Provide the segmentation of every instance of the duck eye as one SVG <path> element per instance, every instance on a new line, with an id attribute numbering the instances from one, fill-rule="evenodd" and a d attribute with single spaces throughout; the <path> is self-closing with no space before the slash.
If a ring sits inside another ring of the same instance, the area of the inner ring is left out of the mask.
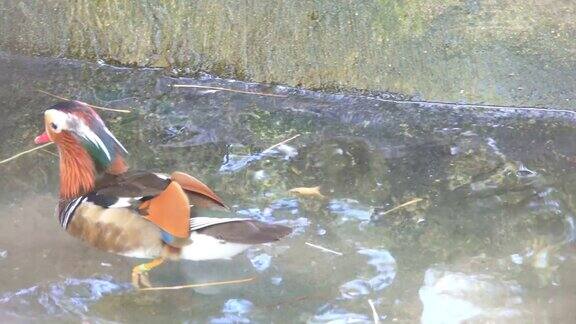
<path id="1" fill-rule="evenodd" d="M 51 128 L 55 130 L 57 130 L 58 127 L 57 126 L 55 123 L 51 122 L 50 125 Z"/>

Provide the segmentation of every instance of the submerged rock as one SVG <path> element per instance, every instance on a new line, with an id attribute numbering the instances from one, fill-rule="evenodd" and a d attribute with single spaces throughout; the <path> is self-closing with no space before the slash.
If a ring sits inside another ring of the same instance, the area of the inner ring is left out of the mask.
<path id="1" fill-rule="evenodd" d="M 358 249 L 358 254 L 368 256 L 369 260 L 367 263 L 373 267 L 375 271 L 367 271 L 359 276 L 362 278 L 357 278 L 347 282 L 340 286 L 340 292 L 343 299 L 355 299 L 359 297 L 380 291 L 391 285 L 396 276 L 396 261 L 388 250 L 370 249 Z"/>
<path id="2" fill-rule="evenodd" d="M 300 149 L 298 156 L 291 160 L 289 167 L 290 172 L 298 176 L 299 183 L 295 183 L 294 187 L 310 187 L 321 186 L 323 195 L 331 197 L 351 197 L 369 202 L 380 200 L 384 197 L 389 197 L 390 187 L 388 179 L 388 168 L 384 157 L 369 146 L 369 142 L 361 139 L 347 138 L 342 138 L 337 140 L 325 141 L 316 141 L 308 144 Z"/>
<path id="3" fill-rule="evenodd" d="M 472 132 L 464 132 L 451 148 L 451 153 L 453 157 L 450 162 L 447 169 L 448 190 L 453 190 L 471 184 L 476 177 L 482 175 L 489 174 L 505 163 L 505 156 L 497 149 L 496 145 L 489 145 L 483 138 Z"/>
<path id="4" fill-rule="evenodd" d="M 345 309 L 331 304 L 327 304 L 320 308 L 319 312 L 312 318 L 307 320 L 307 324 L 334 323 L 366 323 L 370 321 L 370 318 L 364 314 L 360 314 L 348 311 Z"/>
<path id="5" fill-rule="evenodd" d="M 491 275 L 477 274 L 468 274 L 460 272 L 454 272 L 431 268 L 427 270 L 425 275 L 424 284 L 419 291 L 420 299 L 423 305 L 423 310 L 421 318 L 421 322 L 425 324 L 432 323 L 452 323 L 471 322 L 476 323 L 520 320 L 525 311 L 522 308 L 522 290 L 517 283 L 498 279 Z"/>

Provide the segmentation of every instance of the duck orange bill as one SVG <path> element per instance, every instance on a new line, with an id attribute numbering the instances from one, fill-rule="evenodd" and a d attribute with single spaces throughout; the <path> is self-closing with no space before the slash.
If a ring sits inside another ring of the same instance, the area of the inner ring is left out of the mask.
<path id="1" fill-rule="evenodd" d="M 36 137 L 34 141 L 36 145 L 37 144 L 44 144 L 50 142 L 51 142 L 51 140 L 46 132 L 43 132 L 42 134 Z"/>

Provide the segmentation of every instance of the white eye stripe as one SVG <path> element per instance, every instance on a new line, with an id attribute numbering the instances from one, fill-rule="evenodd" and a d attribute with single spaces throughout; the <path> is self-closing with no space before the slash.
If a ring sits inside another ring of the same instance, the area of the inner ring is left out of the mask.
<path id="1" fill-rule="evenodd" d="M 109 130 L 106 126 L 103 126 L 103 127 L 105 131 L 120 147 L 124 152 L 128 153 L 128 152 L 125 148 L 116 138 Z"/>
<path id="2" fill-rule="evenodd" d="M 170 176 L 166 174 L 162 173 L 154 173 L 154 175 L 155 175 L 159 178 L 163 180 L 167 180 L 170 179 Z"/>
<path id="3" fill-rule="evenodd" d="M 78 120 L 78 126 L 79 124 L 77 131 L 78 135 L 79 135 L 88 141 L 92 143 L 105 153 L 108 159 L 108 160 L 112 160 L 111 155 L 106 146 L 100 138 L 100 137 L 95 134 L 84 122 L 75 117 L 72 117 Z"/>
<path id="4" fill-rule="evenodd" d="M 69 118 L 68 114 L 65 113 L 54 109 L 50 109 L 45 111 L 45 115 L 47 119 L 49 119 L 52 124 L 56 126 L 56 128 L 52 127 L 52 130 L 57 133 L 61 132 L 63 130 L 68 130 L 69 128 Z"/>
<path id="5" fill-rule="evenodd" d="M 110 162 L 112 159 L 112 153 L 103 141 L 101 137 L 96 134 L 84 121 L 84 120 L 72 114 L 66 113 L 56 109 L 49 109 L 45 111 L 46 120 L 57 125 L 56 129 L 52 128 L 52 132 L 59 133 L 63 130 L 71 131 L 84 140 L 91 143 L 104 153 Z M 126 153 L 129 153 L 126 149 L 116 138 L 104 124 L 100 121 L 101 125 L 99 125 L 110 138 Z"/>

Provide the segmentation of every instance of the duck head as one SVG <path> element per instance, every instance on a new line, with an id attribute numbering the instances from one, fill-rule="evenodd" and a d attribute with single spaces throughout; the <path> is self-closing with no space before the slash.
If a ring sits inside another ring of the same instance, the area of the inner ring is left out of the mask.
<path id="1" fill-rule="evenodd" d="M 66 199 L 76 197 L 93 189 L 97 175 L 104 172 L 118 174 L 127 171 L 127 166 L 123 157 L 127 152 L 124 147 L 107 128 L 102 120 L 95 111 L 86 104 L 78 101 L 68 101 L 58 103 L 44 112 L 45 132 L 35 138 L 35 144 L 41 144 L 54 141 L 58 148 L 60 160 L 60 196 Z"/>

